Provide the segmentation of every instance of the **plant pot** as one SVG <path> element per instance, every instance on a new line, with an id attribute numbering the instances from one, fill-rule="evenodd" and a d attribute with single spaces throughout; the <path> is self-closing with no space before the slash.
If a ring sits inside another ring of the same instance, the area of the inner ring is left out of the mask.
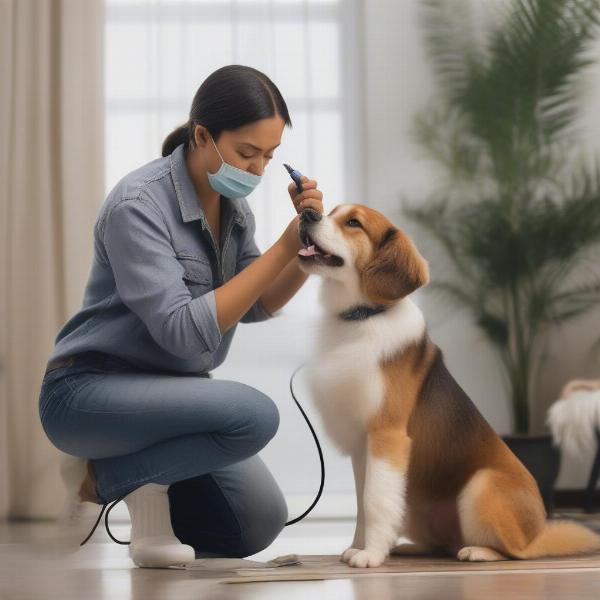
<path id="1" fill-rule="evenodd" d="M 560 469 L 560 449 L 552 445 L 552 436 L 548 434 L 535 436 L 525 435 L 514 435 L 502 436 L 502 439 L 533 476 L 537 483 L 548 515 L 551 515 L 554 509 L 554 486 Z"/>

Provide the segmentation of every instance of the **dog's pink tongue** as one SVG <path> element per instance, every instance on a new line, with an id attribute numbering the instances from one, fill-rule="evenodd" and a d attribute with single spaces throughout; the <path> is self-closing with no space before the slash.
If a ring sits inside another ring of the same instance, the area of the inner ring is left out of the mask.
<path id="1" fill-rule="evenodd" d="M 304 256 L 311 256 L 317 254 L 317 252 L 314 245 L 312 245 L 307 248 L 302 248 L 297 252 L 300 254 Z"/>

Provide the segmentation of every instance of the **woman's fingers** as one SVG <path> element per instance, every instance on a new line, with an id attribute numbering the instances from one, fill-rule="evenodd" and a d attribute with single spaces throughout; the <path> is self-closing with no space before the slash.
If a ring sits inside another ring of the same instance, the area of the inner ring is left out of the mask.
<path id="1" fill-rule="evenodd" d="M 314 189 L 316 189 L 317 185 L 317 181 L 308 179 L 305 175 L 301 179 L 303 191 Z M 296 183 L 292 181 L 288 186 L 288 191 L 292 200 L 295 200 L 298 195 L 302 195 L 297 190 Z"/>
<path id="2" fill-rule="evenodd" d="M 297 206 L 297 212 L 300 213 L 305 209 L 310 207 L 320 213 L 324 212 L 322 201 L 319 198 L 307 198 L 301 201 Z"/>
<path id="3" fill-rule="evenodd" d="M 302 193 L 298 194 L 293 198 L 293 202 L 297 210 L 301 210 L 301 206 L 303 203 L 306 207 L 310 201 L 315 201 L 322 202 L 323 194 L 320 190 L 315 188 L 313 189 L 305 189 Z"/>
<path id="4" fill-rule="evenodd" d="M 305 176 L 302 176 L 301 180 L 303 189 L 302 193 L 298 193 L 295 181 L 288 184 L 288 191 L 297 212 L 300 213 L 306 208 L 310 207 L 323 214 L 323 206 L 322 201 L 323 195 L 321 191 L 317 189 L 317 180 L 312 180 Z"/>
<path id="5" fill-rule="evenodd" d="M 317 188 L 317 180 L 310 180 L 305 177 L 301 180 L 302 184 L 303 190 Z M 293 180 L 288 186 L 288 191 L 298 193 L 296 184 Z"/>

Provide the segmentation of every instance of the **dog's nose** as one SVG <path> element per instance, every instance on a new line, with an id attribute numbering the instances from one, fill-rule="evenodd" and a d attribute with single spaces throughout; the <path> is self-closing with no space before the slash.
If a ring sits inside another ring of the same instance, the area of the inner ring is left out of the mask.
<path id="1" fill-rule="evenodd" d="M 322 218 L 322 214 L 310 207 L 308 207 L 301 212 L 300 219 L 301 222 L 311 223 L 320 221 Z"/>

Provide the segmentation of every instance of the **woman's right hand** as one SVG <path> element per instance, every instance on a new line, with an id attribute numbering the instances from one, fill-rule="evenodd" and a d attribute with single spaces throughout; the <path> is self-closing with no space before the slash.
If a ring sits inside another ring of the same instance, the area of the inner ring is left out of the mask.
<path id="1" fill-rule="evenodd" d="M 290 223 L 280 238 L 280 242 L 283 243 L 292 257 L 297 255 L 299 250 L 304 247 L 299 235 L 299 221 L 303 210 L 309 207 L 322 214 L 323 210 L 322 199 L 323 195 L 321 191 L 317 189 L 317 182 L 302 175 L 301 180 L 304 192 L 298 193 L 295 182 L 291 182 L 288 187 L 289 195 L 298 214 L 294 218 Z"/>

